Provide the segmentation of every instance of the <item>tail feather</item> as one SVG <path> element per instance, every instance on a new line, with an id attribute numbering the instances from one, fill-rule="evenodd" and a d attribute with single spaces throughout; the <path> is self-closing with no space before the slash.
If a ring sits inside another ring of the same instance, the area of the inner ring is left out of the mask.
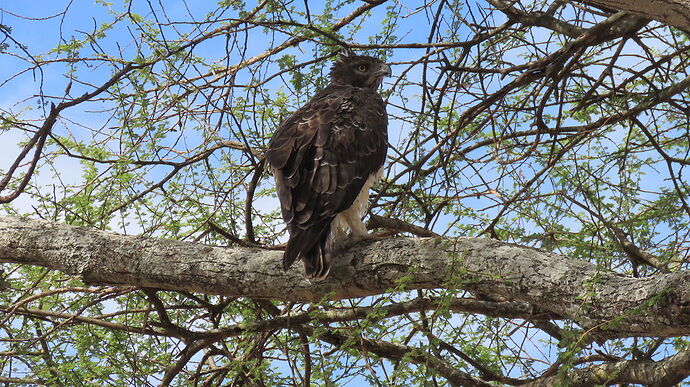
<path id="1" fill-rule="evenodd" d="M 332 241 L 330 237 L 330 221 L 324 226 L 316 227 L 312 227 L 306 230 L 298 229 L 292 232 L 287 247 L 283 256 L 283 269 L 286 270 L 299 258 L 303 261 L 306 278 L 312 280 L 320 280 L 326 278 L 330 270 L 332 258 Z"/>
<path id="2" fill-rule="evenodd" d="M 328 231 L 322 237 L 312 250 L 306 253 L 304 257 L 302 258 L 305 270 L 305 277 L 310 280 L 322 280 L 326 278 L 330 271 L 332 259 L 332 239 L 330 236 L 330 225 Z"/>

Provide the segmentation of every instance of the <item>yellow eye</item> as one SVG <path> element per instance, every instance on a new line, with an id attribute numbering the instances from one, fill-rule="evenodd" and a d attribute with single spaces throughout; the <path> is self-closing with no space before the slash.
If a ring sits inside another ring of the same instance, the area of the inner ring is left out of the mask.
<path id="1" fill-rule="evenodd" d="M 362 64 L 358 66 L 358 71 L 363 72 L 365 72 L 367 70 L 367 66 L 363 64 Z"/>

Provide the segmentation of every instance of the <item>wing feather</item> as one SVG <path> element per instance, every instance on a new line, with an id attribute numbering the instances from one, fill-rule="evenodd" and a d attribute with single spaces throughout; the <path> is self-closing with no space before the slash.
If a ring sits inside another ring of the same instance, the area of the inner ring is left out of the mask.
<path id="1" fill-rule="evenodd" d="M 369 176 L 376 173 L 384 163 L 387 145 L 387 122 L 384 103 L 374 90 L 331 85 L 318 94 L 309 102 L 280 125 L 270 142 L 266 157 L 274 172 L 283 217 L 288 226 L 291 236 L 284 258 L 284 267 L 289 267 L 296 258 L 304 259 L 307 276 L 321 278 L 329 272 L 331 248 L 327 239 L 331 222 L 336 215 L 352 206 Z"/>

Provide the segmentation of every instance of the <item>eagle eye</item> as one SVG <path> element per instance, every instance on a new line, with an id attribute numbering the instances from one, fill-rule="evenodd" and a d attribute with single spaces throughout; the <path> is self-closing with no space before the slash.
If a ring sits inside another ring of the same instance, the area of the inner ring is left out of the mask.
<path id="1" fill-rule="evenodd" d="M 357 71 L 363 72 L 367 71 L 368 66 L 364 64 L 360 64 L 357 69 L 359 70 Z"/>

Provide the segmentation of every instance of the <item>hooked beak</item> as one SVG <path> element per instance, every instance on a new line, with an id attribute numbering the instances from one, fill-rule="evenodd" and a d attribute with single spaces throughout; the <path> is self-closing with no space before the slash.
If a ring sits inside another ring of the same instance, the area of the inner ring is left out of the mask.
<path id="1" fill-rule="evenodd" d="M 386 64 L 381 64 L 377 71 L 376 70 L 376 75 L 383 77 L 384 76 L 391 76 L 392 74 L 392 72 L 390 66 Z"/>

